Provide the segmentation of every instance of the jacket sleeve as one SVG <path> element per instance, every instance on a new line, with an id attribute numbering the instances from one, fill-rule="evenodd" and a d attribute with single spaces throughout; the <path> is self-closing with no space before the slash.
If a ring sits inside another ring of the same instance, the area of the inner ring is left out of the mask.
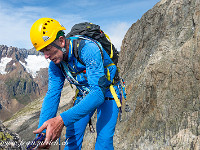
<path id="1" fill-rule="evenodd" d="M 82 48 L 81 53 L 81 58 L 84 63 L 85 63 L 86 67 L 87 78 L 90 90 L 89 94 L 86 95 L 78 104 L 66 111 L 60 114 L 64 122 L 65 126 L 67 126 L 77 121 L 88 114 L 92 111 L 94 110 L 104 102 L 104 97 L 106 89 L 106 88 L 109 84 L 105 75 L 104 70 L 103 62 L 99 48 L 93 43 L 89 42 Z"/>
<path id="2" fill-rule="evenodd" d="M 48 73 L 49 77 L 48 86 L 48 90 L 44 99 L 43 102 L 41 111 L 40 116 L 38 128 L 41 127 L 44 122 L 56 116 L 56 115 L 60 100 L 62 88 L 63 88 L 65 78 L 62 73 L 59 67 L 56 65 L 51 61 L 49 67 Z"/>

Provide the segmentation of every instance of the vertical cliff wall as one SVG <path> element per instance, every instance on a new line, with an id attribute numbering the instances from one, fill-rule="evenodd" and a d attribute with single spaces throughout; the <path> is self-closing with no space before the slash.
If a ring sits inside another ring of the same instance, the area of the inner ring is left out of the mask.
<path id="1" fill-rule="evenodd" d="M 128 114 L 123 114 L 124 121 L 117 126 L 117 133 L 115 145 L 117 149 L 177 149 L 200 149 L 200 125 L 200 64 L 200 0 L 161 0 L 139 20 L 131 26 L 124 38 L 121 50 L 119 62 L 121 73 L 127 84 L 128 102 L 132 111 Z"/>

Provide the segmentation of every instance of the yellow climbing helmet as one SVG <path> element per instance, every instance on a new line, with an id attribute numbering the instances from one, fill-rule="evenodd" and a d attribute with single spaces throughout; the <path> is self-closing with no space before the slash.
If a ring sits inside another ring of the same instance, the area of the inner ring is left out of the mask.
<path id="1" fill-rule="evenodd" d="M 58 32 L 62 30 L 66 30 L 66 28 L 62 26 L 59 22 L 51 18 L 42 18 L 38 20 L 32 25 L 30 32 L 30 38 L 33 45 L 37 51 L 38 51 L 45 47 L 51 43 L 55 40 Z"/>

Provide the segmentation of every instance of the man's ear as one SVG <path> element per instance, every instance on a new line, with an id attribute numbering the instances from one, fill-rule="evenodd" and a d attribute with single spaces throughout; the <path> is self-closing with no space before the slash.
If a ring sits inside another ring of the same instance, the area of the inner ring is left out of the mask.
<path id="1" fill-rule="evenodd" d="M 61 36 L 60 35 L 59 40 L 60 46 L 63 47 L 65 46 L 65 41 L 66 43 L 65 38 L 66 37 Z"/>

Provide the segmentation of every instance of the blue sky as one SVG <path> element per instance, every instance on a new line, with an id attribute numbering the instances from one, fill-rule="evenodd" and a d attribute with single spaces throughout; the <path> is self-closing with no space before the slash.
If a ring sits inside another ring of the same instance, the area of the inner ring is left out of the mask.
<path id="1" fill-rule="evenodd" d="M 66 27 L 66 33 L 69 32 L 72 26 L 77 23 L 86 21 L 94 23 L 100 25 L 102 29 L 110 36 L 111 40 L 117 48 L 120 49 L 121 43 L 127 31 L 131 25 L 141 18 L 143 14 L 153 7 L 159 0 L 69 0 L 5 0 L 0 0 L 0 45 L 4 45 L 16 47 L 29 49 L 33 47 L 30 40 L 30 29 L 32 25 L 36 20 L 40 18 L 45 17 L 53 18 L 57 20 Z"/>

